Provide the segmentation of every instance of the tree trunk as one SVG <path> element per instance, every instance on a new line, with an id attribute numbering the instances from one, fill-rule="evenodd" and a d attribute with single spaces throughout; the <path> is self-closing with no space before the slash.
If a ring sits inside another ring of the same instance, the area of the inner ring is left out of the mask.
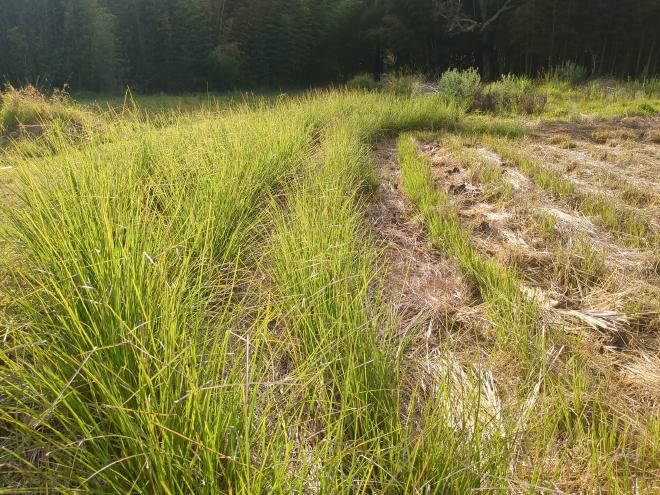
<path id="1" fill-rule="evenodd" d="M 482 73 L 482 80 L 485 82 L 491 82 L 494 77 L 492 49 L 492 39 L 488 31 L 479 34 L 480 42 Z"/>
<path id="2" fill-rule="evenodd" d="M 479 40 L 482 62 L 482 78 L 485 82 L 489 82 L 493 79 L 492 51 L 490 31 L 490 25 L 484 30 L 479 32 Z M 480 0 L 479 3 L 481 20 L 484 24 L 488 18 L 488 4 L 487 0 Z"/>

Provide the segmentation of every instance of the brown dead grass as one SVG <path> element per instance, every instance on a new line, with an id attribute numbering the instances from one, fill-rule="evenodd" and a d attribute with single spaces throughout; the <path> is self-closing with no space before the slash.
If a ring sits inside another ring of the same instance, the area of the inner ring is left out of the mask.
<path id="1" fill-rule="evenodd" d="M 471 230 L 473 243 L 484 255 L 514 266 L 523 274 L 532 294 L 542 299 L 550 322 L 557 327 L 567 326 L 578 332 L 590 344 L 587 348 L 592 360 L 604 369 L 620 368 L 660 351 L 658 319 L 660 312 L 660 278 L 648 272 L 658 254 L 653 250 L 632 250 L 622 248 L 613 236 L 565 205 L 554 201 L 524 178 L 512 191 L 510 199 L 494 201 L 484 194 L 484 186 L 473 181 L 474 174 L 438 142 L 421 147 L 433 162 L 436 181 L 448 192 L 463 225 Z M 476 148 L 477 154 L 490 157 L 491 163 L 500 163 L 505 170 L 501 180 L 509 181 L 509 167 L 492 152 L 485 153 L 482 148 Z M 637 390 L 643 397 L 654 391 L 641 386 Z M 645 381 L 654 380 L 649 371 L 646 367 Z M 660 377 L 660 367 L 653 372 Z M 455 142 L 449 147 L 456 148 Z"/>
<path id="2" fill-rule="evenodd" d="M 424 230 L 424 226 L 414 217 L 411 206 L 402 190 L 401 177 L 396 155 L 396 144 L 392 141 L 385 141 L 376 146 L 374 153 L 378 166 L 379 185 L 375 195 L 367 210 L 367 219 L 383 251 L 386 268 L 385 293 L 401 326 L 401 336 L 417 333 L 416 337 L 426 346 L 438 347 L 440 337 L 452 333 L 454 338 L 473 340 L 469 334 L 486 325 L 477 295 L 463 277 L 456 263 L 441 255 L 433 247 Z"/>
<path id="3" fill-rule="evenodd" d="M 514 166 L 507 163 L 477 139 L 444 134 L 434 142 L 420 143 L 420 150 L 429 157 L 436 186 L 448 193 L 451 208 L 470 232 L 471 243 L 484 256 L 516 267 L 525 285 L 520 289 L 542 307 L 541 317 L 551 345 L 542 367 L 546 370 L 525 403 L 525 439 L 517 446 L 519 459 L 512 471 L 511 485 L 530 478 L 537 469 L 555 475 L 558 492 L 575 493 L 607 483 L 588 462 L 592 448 L 586 435 L 577 443 L 568 443 L 561 431 L 543 433 L 557 436 L 550 442 L 552 452 L 525 452 L 525 445 L 534 445 L 534 437 L 545 427 L 533 425 L 553 416 L 557 395 L 583 408 L 577 420 L 612 422 L 626 417 L 634 425 L 660 407 L 660 270 L 660 257 L 654 248 L 634 249 L 621 247 L 615 236 L 576 211 L 572 206 L 553 199 Z M 530 379 L 513 352 L 488 346 L 488 331 L 480 299 L 469 288 L 457 266 L 433 248 L 404 196 L 393 144 L 386 141 L 375 148 L 381 183 L 368 215 L 374 231 L 383 244 L 388 271 L 385 282 L 388 298 L 393 301 L 402 320 L 402 335 L 416 327 L 414 350 L 409 358 L 429 373 L 440 365 L 439 374 L 447 373 L 440 349 L 441 331 L 451 343 L 447 351 L 459 361 L 457 370 L 469 369 L 470 361 L 486 365 L 498 405 L 519 408 L 521 388 Z M 613 469 L 628 452 L 632 441 L 622 441 L 614 452 L 603 458 Z M 575 375 L 587 380 L 578 400 L 571 395 Z M 542 466 L 529 464 L 539 454 Z M 639 204 L 646 200 L 634 197 Z M 547 446 L 547 439 L 538 442 Z"/>

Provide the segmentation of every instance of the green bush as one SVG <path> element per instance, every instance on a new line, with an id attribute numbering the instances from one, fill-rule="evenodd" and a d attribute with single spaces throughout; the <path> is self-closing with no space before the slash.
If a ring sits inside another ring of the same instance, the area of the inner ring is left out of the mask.
<path id="1" fill-rule="evenodd" d="M 366 90 L 370 91 L 378 89 L 380 85 L 373 75 L 367 73 L 363 73 L 355 76 L 349 80 L 346 84 L 346 88 L 353 90 Z"/>
<path id="2" fill-rule="evenodd" d="M 487 86 L 484 91 L 479 94 L 472 105 L 472 109 L 487 112 L 499 114 L 503 113 L 506 114 L 510 113 L 525 114 L 531 115 L 540 113 L 544 110 L 547 103 L 547 96 L 536 92 L 533 81 L 525 76 L 503 75 L 500 80 Z"/>
<path id="3" fill-rule="evenodd" d="M 479 93 L 481 88 L 481 78 L 477 69 L 471 68 L 465 70 L 451 69 L 444 72 L 438 84 L 438 88 L 441 94 L 445 96 L 461 100 L 469 104 L 473 102 Z"/>
<path id="4" fill-rule="evenodd" d="M 387 75 L 385 82 L 385 87 L 393 93 L 399 96 L 411 96 L 420 92 L 421 82 L 421 78 L 417 75 L 400 72 Z"/>
<path id="5" fill-rule="evenodd" d="M 567 61 L 562 64 L 554 67 L 549 70 L 547 74 L 548 78 L 566 82 L 575 85 L 584 82 L 588 76 L 588 70 L 584 67 L 572 61 Z"/>

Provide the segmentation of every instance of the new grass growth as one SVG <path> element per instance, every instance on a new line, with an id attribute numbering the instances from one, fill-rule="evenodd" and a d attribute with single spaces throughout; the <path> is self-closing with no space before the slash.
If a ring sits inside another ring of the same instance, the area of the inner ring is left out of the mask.
<path id="1" fill-rule="evenodd" d="M 457 259 L 464 273 L 476 284 L 482 297 L 488 306 L 495 333 L 501 345 L 515 345 L 523 355 L 531 356 L 536 354 L 539 336 L 537 327 L 538 311 L 533 301 L 528 301 L 524 298 L 518 278 L 513 270 L 490 259 L 484 259 L 470 243 L 470 233 L 461 226 L 459 217 L 451 208 L 446 192 L 438 190 L 434 183 L 429 159 L 421 154 L 413 137 L 409 135 L 403 135 L 398 142 L 399 159 L 401 166 L 404 188 L 409 198 L 425 219 L 432 242 L 449 254 Z"/>
<path id="2" fill-rule="evenodd" d="M 411 341 L 427 328 L 408 328 L 411 338 L 400 338 L 401 322 L 383 295 L 384 262 L 364 219 L 377 180 L 370 148 L 376 140 L 411 130 L 478 129 L 514 137 L 527 132 L 525 125 L 508 120 L 464 119 L 460 104 L 436 96 L 389 92 L 345 91 L 314 92 L 291 98 L 272 98 L 175 111 L 118 109 L 85 139 L 72 139 L 54 131 L 4 150 L 19 174 L 12 201 L 0 217 L 1 236 L 13 260 L 1 273 L 3 288 L 0 357 L 0 493 L 252 494 L 326 493 L 431 494 L 543 490 L 562 482 L 571 461 L 588 459 L 588 478 L 573 486 L 595 488 L 605 480 L 612 493 L 650 484 L 643 472 L 658 472 L 659 420 L 626 417 L 604 406 L 608 382 L 575 356 L 560 360 L 548 349 L 536 304 L 524 298 L 516 271 L 479 256 L 444 193 L 434 187 L 430 167 L 408 134 L 398 141 L 405 191 L 426 221 L 434 243 L 458 260 L 488 307 L 498 353 L 512 348 L 524 367 L 519 389 L 504 399 L 486 365 L 461 363 L 443 334 L 438 347 L 419 355 Z M 486 167 L 479 174 L 485 182 L 498 180 Z"/>

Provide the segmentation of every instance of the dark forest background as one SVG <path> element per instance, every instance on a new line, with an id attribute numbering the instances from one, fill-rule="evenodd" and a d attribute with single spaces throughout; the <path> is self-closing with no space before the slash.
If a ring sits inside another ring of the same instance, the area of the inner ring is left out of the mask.
<path id="1" fill-rule="evenodd" d="M 18 86 L 28 82 L 54 86 L 68 85 L 75 90 L 110 90 L 127 85 L 142 91 L 193 91 L 213 89 L 304 86 L 342 81 L 358 73 L 403 70 L 438 73 L 449 67 L 479 67 L 487 80 L 505 72 L 535 76 L 565 61 L 574 61 L 596 76 L 645 77 L 657 74 L 660 69 L 660 0 L 0 0 L 0 79 Z"/>

